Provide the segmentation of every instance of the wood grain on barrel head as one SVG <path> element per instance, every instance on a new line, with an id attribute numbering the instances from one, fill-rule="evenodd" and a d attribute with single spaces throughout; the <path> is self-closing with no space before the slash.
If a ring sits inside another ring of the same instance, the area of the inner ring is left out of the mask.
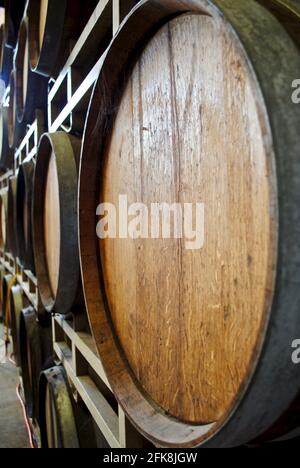
<path id="1" fill-rule="evenodd" d="M 239 390 L 249 376 L 271 302 L 276 251 L 274 244 L 276 221 L 276 183 L 270 160 L 267 119 L 258 112 L 257 101 L 257 84 L 239 47 L 220 21 L 207 16 L 185 15 L 173 20 L 152 39 L 135 66 L 124 93 L 107 150 L 101 201 L 118 204 L 119 194 L 127 194 L 129 203 L 205 203 L 205 244 L 201 250 L 186 250 L 184 240 L 155 240 L 107 239 L 99 242 L 107 298 L 115 331 L 134 374 L 148 395 L 170 415 L 189 423 L 208 423 L 220 419 L 237 397 Z"/>
<path id="2" fill-rule="evenodd" d="M 44 40 L 45 29 L 46 25 L 47 16 L 48 4 L 48 0 L 41 0 L 40 5 L 40 12 L 39 31 L 39 45 L 40 49 L 42 48 Z"/>
<path id="3" fill-rule="evenodd" d="M 45 253 L 47 261 L 49 280 L 53 295 L 55 297 L 57 293 L 59 277 L 60 253 L 60 208 L 59 185 L 56 165 L 55 156 L 52 152 L 49 165 L 45 193 L 44 218 Z"/>

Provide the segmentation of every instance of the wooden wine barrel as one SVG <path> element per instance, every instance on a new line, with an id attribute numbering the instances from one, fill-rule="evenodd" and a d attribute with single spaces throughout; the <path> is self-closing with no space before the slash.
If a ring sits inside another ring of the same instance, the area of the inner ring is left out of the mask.
<path id="1" fill-rule="evenodd" d="M 47 101 L 48 79 L 38 74 L 31 71 L 29 57 L 28 19 L 25 17 L 22 22 L 20 28 L 18 40 L 18 47 L 16 57 L 16 103 L 17 119 L 20 124 L 31 124 L 34 119 L 36 110 L 41 109 L 46 110 Z"/>
<path id="2" fill-rule="evenodd" d="M 71 51 L 71 43 L 77 40 L 93 12 L 97 4 L 97 0 L 90 0 L 83 2 L 79 0 L 30 0 L 28 8 L 29 30 L 29 50 L 30 62 L 32 70 L 48 77 L 57 75 L 64 65 Z"/>
<path id="3" fill-rule="evenodd" d="M 17 43 L 18 33 L 21 21 L 25 11 L 25 7 L 28 0 L 4 0 L 5 16 L 5 30 L 6 44 L 11 48 L 15 48 Z"/>
<path id="4" fill-rule="evenodd" d="M 3 279 L 6 274 L 6 271 L 3 265 L 0 265 L 0 322 L 4 322 L 5 319 L 4 314 L 5 313 L 3 300 L 2 293 L 2 289 Z"/>
<path id="5" fill-rule="evenodd" d="M 32 418 L 36 418 L 38 414 L 38 388 L 39 376 L 42 369 L 42 364 L 40 340 L 38 325 L 35 312 L 32 307 L 29 307 L 21 311 L 20 324 L 20 336 L 19 340 L 20 344 L 21 368 L 21 372 L 23 383 L 27 413 Z"/>
<path id="6" fill-rule="evenodd" d="M 26 124 L 24 123 L 19 123 L 17 118 L 16 99 L 16 72 L 17 71 L 13 70 L 10 77 L 10 95 L 8 111 L 8 141 L 10 149 L 16 149 L 24 137 L 25 136 Z"/>
<path id="7" fill-rule="evenodd" d="M 0 65 L 1 71 L 2 73 L 2 68 L 3 58 L 5 43 L 5 36 L 4 25 L 3 23 L 0 27 Z"/>
<path id="8" fill-rule="evenodd" d="M 15 89 L 15 73 L 14 69 L 11 73 L 9 86 L 10 90 L 9 104 L 8 113 L 8 135 L 9 147 L 13 149 L 17 145 L 16 130 L 16 112 Z"/>
<path id="9" fill-rule="evenodd" d="M 300 73 L 300 53 L 284 26 L 265 8 L 253 1 L 235 2 L 231 0 L 141 1 L 128 17 L 108 50 L 94 92 L 86 125 L 81 162 L 79 205 L 81 262 L 87 310 L 101 360 L 113 390 L 129 418 L 147 439 L 162 447 L 229 447 L 242 445 L 262 434 L 278 420 L 298 394 L 300 387 L 300 368 L 293 364 L 291 346 L 300 331 L 299 245 L 300 108 L 291 102 L 291 83 Z M 150 215 L 152 202 L 170 210 L 175 202 L 183 211 L 187 203 L 194 210 L 193 228 L 184 224 L 189 212 L 180 211 L 184 230 L 181 237 L 174 221 L 164 239 Z M 125 224 L 115 238 L 96 238 L 98 203 L 113 203 Z M 142 209 L 130 205 L 143 202 Z M 125 214 L 129 207 L 128 230 Z M 194 217 L 198 206 L 198 224 Z"/>
<path id="10" fill-rule="evenodd" d="M 298 0 L 257 0 L 260 4 L 269 10 L 284 27 L 288 32 L 298 46 L 300 48 L 300 33 L 299 22 L 300 8 Z"/>
<path id="11" fill-rule="evenodd" d="M 48 312 L 56 311 L 58 313 L 67 314 L 77 301 L 81 283 L 80 278 L 78 237 L 77 206 L 78 168 L 77 168 L 81 145 L 80 140 L 61 132 L 51 134 L 45 134 L 41 139 L 38 151 L 35 173 L 33 201 L 33 230 L 35 265 L 42 303 Z"/>
<path id="12" fill-rule="evenodd" d="M 65 370 L 62 366 L 55 366 L 43 372 L 40 379 L 40 404 L 39 402 L 40 414 L 41 444 L 43 448 L 110 448 L 98 429 L 90 414 L 80 401 L 75 403 Z"/>
<path id="13" fill-rule="evenodd" d="M 9 305 L 10 293 L 11 287 L 14 285 L 15 281 L 13 275 L 5 273 L 5 274 L 2 279 L 1 288 L 2 309 L 2 313 L 3 321 L 6 325 L 10 326 L 10 312 L 9 308 L 7 309 Z"/>
<path id="14" fill-rule="evenodd" d="M 256 443 L 260 444 L 265 442 L 282 440 L 286 441 L 300 436 L 300 389 L 298 395 L 276 422 L 276 423 L 257 439 Z M 259 3 L 270 11 L 277 19 L 287 31 L 299 48 L 300 46 L 300 3 L 296 0 L 258 0 Z"/>
<path id="15" fill-rule="evenodd" d="M 53 365 L 53 360 L 52 356 L 53 350 L 50 345 L 52 341 L 52 332 L 51 325 L 39 324 L 36 312 L 31 306 L 21 311 L 19 335 L 21 362 L 21 370 L 27 410 L 30 417 L 39 420 L 39 380 L 41 372 Z"/>
<path id="16" fill-rule="evenodd" d="M 6 47 L 5 31 L 5 27 L 3 23 L 0 28 L 0 68 L 1 78 L 5 83 L 6 87 L 9 84 L 10 76 L 13 66 L 13 49 L 7 46 Z"/>
<path id="17" fill-rule="evenodd" d="M 55 367 L 45 371 L 41 374 L 39 387 L 40 401 L 40 420 L 41 440 L 42 448 L 79 448 L 79 444 L 71 393 L 63 367 Z"/>
<path id="18" fill-rule="evenodd" d="M 34 160 L 22 164 L 19 169 L 17 181 L 16 210 L 16 220 L 17 242 L 17 255 L 23 268 L 32 272 L 35 273 L 33 247 L 32 224 L 32 216 L 33 184 L 35 165 Z"/>
<path id="19" fill-rule="evenodd" d="M 0 248 L 3 252 L 5 250 L 7 241 L 7 213 L 8 193 L 8 189 L 2 189 L 0 192 Z"/>
<path id="20" fill-rule="evenodd" d="M 2 106 L 0 110 L 0 170 L 9 170 L 13 169 L 14 165 L 14 155 L 9 146 L 8 135 L 8 107 Z"/>
<path id="21" fill-rule="evenodd" d="M 21 366 L 20 344 L 19 340 L 20 334 L 20 322 L 21 312 L 24 306 L 23 296 L 23 292 L 22 288 L 18 285 L 11 287 L 10 296 L 10 309 L 11 329 L 11 333 L 13 345 L 13 351 L 15 360 L 17 367 Z"/>
<path id="22" fill-rule="evenodd" d="M 12 176 L 9 180 L 8 191 L 7 214 L 7 238 L 6 247 L 9 253 L 11 253 L 15 258 L 17 255 L 17 247 L 16 224 L 17 221 L 16 216 L 16 207 L 17 185 L 17 176 Z"/>

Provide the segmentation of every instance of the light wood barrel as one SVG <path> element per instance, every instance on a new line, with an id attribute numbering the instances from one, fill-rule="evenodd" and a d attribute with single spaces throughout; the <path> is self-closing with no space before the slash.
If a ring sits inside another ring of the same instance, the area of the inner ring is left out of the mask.
<path id="1" fill-rule="evenodd" d="M 23 268 L 32 272 L 35 272 L 33 248 L 32 221 L 33 188 L 35 164 L 33 160 L 22 164 L 19 169 L 17 181 L 16 217 L 17 243 L 17 255 Z"/>
<path id="2" fill-rule="evenodd" d="M 18 285 L 11 287 L 10 296 L 10 313 L 11 333 L 13 345 L 13 351 L 15 360 L 17 367 L 21 367 L 21 363 L 20 344 L 19 340 L 20 334 L 20 322 L 21 312 L 24 306 L 23 293 L 22 288 Z"/>
<path id="3" fill-rule="evenodd" d="M 41 139 L 39 147 L 35 173 L 33 203 L 33 224 L 35 265 L 36 273 L 39 284 L 41 298 L 45 309 L 49 312 L 55 311 L 61 314 L 69 313 L 71 309 L 77 302 L 80 283 L 77 208 L 78 171 L 77 167 L 81 145 L 80 140 L 61 132 L 51 134 L 45 134 Z"/>
<path id="4" fill-rule="evenodd" d="M 299 368 L 292 363 L 292 344 L 300 330 L 299 247 L 300 108 L 291 102 L 291 83 L 300 73 L 300 53 L 288 32 L 267 9 L 253 1 L 235 2 L 230 0 L 198 1 L 148 1 L 140 3 L 130 15 L 112 43 L 104 62 L 92 100 L 85 133 L 81 163 L 79 204 L 81 264 L 87 309 L 100 357 L 114 392 L 129 418 L 146 437 L 159 446 L 174 447 L 228 447 L 241 445 L 257 437 L 273 425 L 297 396 L 300 388 Z M 151 204 L 165 204 L 169 207 L 199 206 L 199 222 L 179 236 L 172 223 L 170 239 L 163 239 L 159 230 L 150 231 L 152 219 L 146 224 L 144 212 L 150 213 Z M 99 203 L 114 204 L 124 217 L 128 206 L 120 205 L 120 195 L 126 195 L 129 207 L 128 228 L 113 238 L 97 239 L 95 213 Z M 198 229 L 198 243 L 190 244 Z M 144 210 L 135 206 L 142 202 Z"/>
<path id="5" fill-rule="evenodd" d="M 8 189 L 4 189 L 0 191 L 0 248 L 3 252 L 6 248 L 7 238 L 7 215 L 8 193 Z"/>
<path id="6" fill-rule="evenodd" d="M 6 247 L 9 253 L 11 253 L 15 258 L 17 255 L 17 246 L 16 215 L 16 207 L 17 185 L 17 176 L 12 176 L 9 180 L 8 191 L 7 214 L 7 228 L 6 233 L 7 231 Z"/>
<path id="7" fill-rule="evenodd" d="M 29 27 L 29 48 L 31 69 L 45 76 L 56 76 L 64 65 L 71 51 L 71 43 L 78 39 L 84 27 L 90 18 L 97 4 L 97 0 L 90 0 L 83 2 L 79 0 L 30 0 L 28 9 Z"/>
<path id="8" fill-rule="evenodd" d="M 20 28 L 18 40 L 18 47 L 16 57 L 16 85 L 15 89 L 16 95 L 16 109 L 18 122 L 21 124 L 32 124 L 35 117 L 35 113 L 38 108 L 46 111 L 48 82 L 47 78 L 31 71 L 29 57 L 28 19 L 25 17 L 22 22 Z"/>

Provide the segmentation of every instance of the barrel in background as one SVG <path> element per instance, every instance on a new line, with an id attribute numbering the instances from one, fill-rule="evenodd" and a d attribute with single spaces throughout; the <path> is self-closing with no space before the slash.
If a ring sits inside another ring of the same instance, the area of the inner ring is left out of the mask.
<path id="1" fill-rule="evenodd" d="M 11 289 L 15 284 L 15 279 L 13 275 L 11 274 L 7 274 L 5 271 L 5 274 L 1 275 L 1 295 L 2 309 L 2 313 L 3 323 L 4 323 L 6 327 L 10 327 L 11 323 L 10 316 L 10 303 L 9 305 L 10 297 L 10 293 Z"/>
<path id="2" fill-rule="evenodd" d="M 29 48 L 30 62 L 32 70 L 40 74 L 48 77 L 57 75 L 63 67 L 72 49 L 73 45 L 79 37 L 84 27 L 89 19 L 97 4 L 96 0 L 88 0 L 84 2 L 77 0 L 30 0 L 28 8 L 29 34 Z"/>
<path id="3" fill-rule="evenodd" d="M 5 251 L 7 243 L 7 215 L 8 193 L 8 189 L 2 189 L 0 192 L 0 249 L 2 249 L 2 251 Z"/>
<path id="4" fill-rule="evenodd" d="M 17 186 L 17 176 L 12 176 L 9 180 L 8 192 L 7 215 L 7 247 L 9 252 L 15 257 L 17 256 L 17 245 L 16 216 L 16 208 Z"/>
<path id="5" fill-rule="evenodd" d="M 19 329 L 20 363 L 22 377 L 27 411 L 29 416 L 39 422 L 39 378 L 42 371 L 53 365 L 52 352 L 50 345 L 52 338 L 52 330 L 50 324 L 42 324 L 38 322 L 37 314 L 33 307 L 29 306 L 21 311 Z"/>
<path id="6" fill-rule="evenodd" d="M 39 75 L 31 70 L 29 58 L 29 45 L 28 22 L 27 16 L 22 21 L 19 32 L 18 41 L 18 46 L 16 56 L 15 92 L 17 120 L 20 125 L 25 124 L 31 124 L 34 119 L 36 110 L 40 109 L 46 112 L 47 98 L 48 81 L 46 78 Z"/>
<path id="7" fill-rule="evenodd" d="M 79 448 L 79 442 L 77 432 L 71 392 L 65 373 L 62 367 L 55 367 L 46 371 L 41 374 L 39 387 L 40 397 L 40 407 L 39 411 L 41 416 L 40 422 L 41 426 L 41 438 L 42 448 Z"/>
<path id="8" fill-rule="evenodd" d="M 35 273 L 33 247 L 32 218 L 33 196 L 33 187 L 35 164 L 33 160 L 22 164 L 19 169 L 17 181 L 16 208 L 16 220 L 17 242 L 17 251 L 19 260 L 24 269 L 28 270 Z"/>
<path id="9" fill-rule="evenodd" d="M 5 83 L 6 87 L 9 84 L 10 74 L 13 67 L 13 49 L 7 46 L 6 44 L 5 29 L 5 25 L 3 24 L 0 28 L 0 70 L 1 78 Z"/>
<path id="10" fill-rule="evenodd" d="M 8 107 L 3 105 L 0 110 L 0 169 L 4 171 L 14 169 L 14 156 L 13 152 L 9 146 L 8 129 Z"/>
<path id="11" fill-rule="evenodd" d="M 25 12 L 25 7 L 28 0 L 4 0 L 5 16 L 5 35 L 6 45 L 11 48 L 14 49 L 17 43 L 18 34 L 21 21 Z"/>
<path id="12" fill-rule="evenodd" d="M 26 122 L 18 123 L 17 113 L 16 90 L 16 70 L 12 70 L 10 78 L 10 92 L 8 112 L 7 116 L 8 124 L 8 142 L 10 150 L 15 150 L 21 142 L 25 135 L 26 131 Z"/>
<path id="13" fill-rule="evenodd" d="M 45 134 L 40 141 L 35 171 L 33 205 L 33 221 L 35 265 L 36 273 L 39 284 L 41 298 L 45 308 L 49 312 L 55 311 L 61 314 L 67 314 L 76 303 L 81 288 L 80 283 L 77 213 L 78 166 L 81 143 L 78 139 L 62 132 L 51 134 Z"/>
<path id="14" fill-rule="evenodd" d="M 2 290 L 2 285 L 3 279 L 6 274 L 6 270 L 5 269 L 1 264 L 0 269 L 0 320 L 2 323 L 5 322 L 5 306 L 3 301 Z"/>
<path id="15" fill-rule="evenodd" d="M 21 366 L 20 338 L 20 328 L 21 312 L 24 306 L 24 302 L 23 291 L 20 285 L 16 285 L 11 288 L 9 300 L 10 313 L 11 331 L 11 335 L 12 339 L 14 360 L 15 360 L 17 367 Z"/>

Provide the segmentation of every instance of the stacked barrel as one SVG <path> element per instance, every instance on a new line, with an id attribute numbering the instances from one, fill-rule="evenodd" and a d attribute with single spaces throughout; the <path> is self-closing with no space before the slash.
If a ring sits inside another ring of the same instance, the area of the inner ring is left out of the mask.
<path id="1" fill-rule="evenodd" d="M 49 320 L 52 314 L 72 315 L 81 314 L 87 317 L 112 391 L 130 421 L 144 437 L 159 447 L 230 447 L 294 437 L 299 433 L 300 368 L 292 360 L 292 344 L 300 335 L 300 254 L 299 245 L 300 223 L 300 107 L 292 102 L 292 83 L 300 77 L 300 6 L 297 0 L 163 0 L 121 1 L 124 20 L 111 42 L 99 43 L 96 38 L 106 36 L 95 30 L 95 48 L 85 56 L 84 71 L 76 70 L 79 81 L 106 49 L 90 103 L 79 110 L 84 119 L 75 119 L 68 132 L 63 126 L 57 133 L 48 132 L 47 99 L 50 84 L 58 77 L 98 1 L 28 1 L 7 2 L 7 25 L 1 29 L 2 51 L 2 76 L 11 89 L 1 111 L 1 169 L 10 175 L 0 194 L 0 242 L 2 251 L 10 253 L 21 269 L 36 275 L 42 310 L 35 310 L 27 302 L 16 279 L 1 269 L 3 311 L 8 305 L 16 358 L 21 367 L 28 412 L 39 421 L 44 446 L 82 446 L 76 430 L 78 408 L 74 403 L 63 367 L 52 367 Z M 129 205 L 204 205 L 204 227 L 191 230 L 196 237 L 202 231 L 201 244 L 192 249 L 193 233 L 185 240 L 176 236 L 146 236 L 139 213 L 138 234 L 96 237 L 98 205 L 119 207 L 120 195 L 126 195 Z M 13 155 L 39 113 L 45 127 L 36 156 L 18 164 Z M 59 414 L 59 396 L 66 402 L 65 414 Z M 65 422 L 58 437 L 54 421 Z"/>
<path id="2" fill-rule="evenodd" d="M 8 87 L 1 108 L 1 155 L 0 164 L 4 179 L 7 173 L 6 182 L 1 190 L 0 201 L 1 210 L 0 237 L 2 253 L 15 259 L 16 274 L 1 269 L 1 301 L 3 321 L 10 327 L 16 364 L 20 369 L 27 412 L 32 421 L 41 428 L 43 446 L 56 447 L 73 447 L 96 444 L 92 431 L 88 443 L 83 433 L 91 426 L 90 417 L 84 414 L 82 408 L 75 406 L 66 376 L 62 368 L 54 368 L 51 321 L 51 312 L 69 313 L 72 307 L 80 306 L 84 309 L 79 277 L 79 256 L 77 218 L 77 194 L 80 139 L 62 132 L 47 135 L 47 100 L 49 82 L 57 77 L 95 7 L 96 1 L 38 1 L 22 2 L 18 1 L 5 2 L 5 24 L 1 29 L 1 42 L 2 48 L 1 75 Z M 40 133 L 45 133 L 38 150 L 20 159 L 16 157 L 16 152 L 27 134 L 28 129 L 37 120 Z M 22 289 L 22 277 L 33 277 L 37 274 L 40 301 L 35 308 Z M 64 418 L 60 413 L 51 415 L 57 398 L 68 402 L 66 427 L 55 434 L 50 422 L 56 417 L 60 426 Z M 65 220 L 70 215 L 67 233 L 60 223 L 61 214 Z M 78 419 L 85 429 L 77 434 Z M 77 429 L 70 433 L 70 427 Z M 64 430 L 69 435 L 65 439 Z M 55 373 L 55 379 L 49 379 Z M 70 193 L 64 194 L 66 188 Z"/>

